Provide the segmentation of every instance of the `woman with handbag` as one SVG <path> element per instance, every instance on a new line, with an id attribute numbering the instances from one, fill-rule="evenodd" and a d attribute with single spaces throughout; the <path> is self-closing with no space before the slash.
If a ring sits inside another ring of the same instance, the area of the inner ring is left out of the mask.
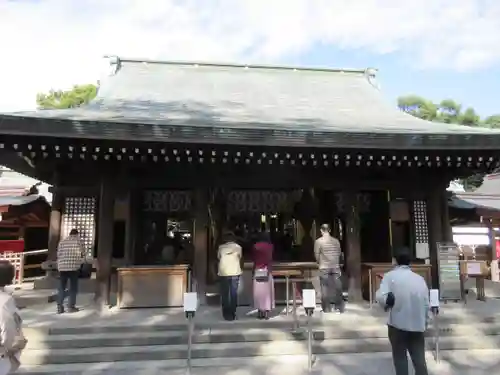
<path id="1" fill-rule="evenodd" d="M 15 270 L 12 264 L 5 260 L 0 260 L 0 375 L 5 375 L 13 373 L 20 367 L 20 359 L 21 353 L 26 346 L 27 342 L 22 330 L 22 320 L 20 316 L 13 297 L 4 290 L 5 286 L 12 284 L 15 274 Z"/>
<path id="2" fill-rule="evenodd" d="M 274 248 L 270 240 L 268 233 L 262 232 L 257 235 L 256 241 L 252 250 L 252 259 L 254 264 L 253 277 L 253 305 L 258 311 L 258 319 L 269 319 L 269 313 L 275 306 L 275 298 L 273 277 L 271 273 L 272 269 L 273 254 Z"/>

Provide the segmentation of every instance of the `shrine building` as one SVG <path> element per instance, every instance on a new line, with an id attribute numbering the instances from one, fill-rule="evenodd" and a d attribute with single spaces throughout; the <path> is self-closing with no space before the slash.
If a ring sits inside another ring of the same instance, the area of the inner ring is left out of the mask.
<path id="1" fill-rule="evenodd" d="M 242 304 L 251 299 L 251 265 L 248 261 L 252 234 L 268 230 L 275 246 L 275 270 L 314 274 L 313 242 L 322 223 L 330 223 L 346 254 L 346 274 L 350 300 L 369 299 L 377 283 L 377 272 L 391 268 L 392 249 L 406 245 L 414 251 L 414 268 L 433 285 L 437 285 L 437 243 L 451 240 L 446 190 L 451 179 L 489 172 L 500 166 L 500 132 L 490 129 L 424 121 L 404 113 L 384 100 L 378 88 L 375 69 L 356 70 L 133 60 L 110 57 L 110 75 L 101 81 L 97 98 L 81 108 L 16 113 L 0 115 L 0 164 L 53 185 L 53 201 L 50 222 L 49 254 L 54 259 L 58 241 L 77 227 L 90 256 L 96 257 L 96 291 L 103 304 L 110 304 L 110 295 L 116 292 L 119 307 L 181 306 L 183 292 L 193 285 L 203 299 L 216 283 L 217 247 L 223 232 L 231 229 L 242 241 L 246 263 L 242 284 Z"/>

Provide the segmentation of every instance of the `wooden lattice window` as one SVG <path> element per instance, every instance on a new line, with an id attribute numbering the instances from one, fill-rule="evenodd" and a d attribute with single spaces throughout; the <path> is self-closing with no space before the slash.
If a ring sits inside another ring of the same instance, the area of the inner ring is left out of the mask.
<path id="1" fill-rule="evenodd" d="M 176 190 L 160 191 L 149 190 L 144 192 L 144 211 L 151 212 L 168 212 L 172 213 L 183 212 L 189 212 L 192 208 L 192 191 L 174 191 Z"/>
<path id="2" fill-rule="evenodd" d="M 92 257 L 93 253 L 95 237 L 96 217 L 96 197 L 67 197 L 65 201 L 61 232 L 62 238 L 67 237 L 72 229 L 76 228 L 79 232 L 79 235 L 85 248 L 88 257 Z"/>
<path id="3" fill-rule="evenodd" d="M 417 258 L 428 258 L 429 240 L 428 226 L 427 213 L 427 206 L 426 201 L 422 200 L 415 200 L 413 203 L 413 218 L 414 230 L 416 253 Z"/>

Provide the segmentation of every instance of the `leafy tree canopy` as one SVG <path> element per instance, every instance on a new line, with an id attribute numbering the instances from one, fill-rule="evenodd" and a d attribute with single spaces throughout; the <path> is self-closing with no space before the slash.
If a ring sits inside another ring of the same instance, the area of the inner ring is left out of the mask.
<path id="1" fill-rule="evenodd" d="M 403 111 L 416 117 L 426 120 L 436 122 L 440 122 L 470 126 L 476 126 L 494 128 L 500 128 L 500 114 L 490 116 L 484 119 L 481 118 L 471 106 L 464 110 L 461 104 L 451 99 L 444 99 L 439 103 L 435 103 L 422 97 L 415 95 L 408 95 L 397 98 L 398 107 Z M 484 177 L 482 174 L 474 174 L 467 178 L 460 180 L 466 190 L 473 190 L 481 185 Z"/>
<path id="2" fill-rule="evenodd" d="M 437 115 L 437 106 L 430 101 L 418 96 L 414 95 L 409 95 L 398 98 L 398 107 L 402 110 L 416 117 L 423 119 L 432 121 L 436 119 Z"/>
<path id="3" fill-rule="evenodd" d="M 484 124 L 489 127 L 494 128 L 500 128 L 500 114 L 496 115 L 493 115 L 488 117 L 484 120 Z"/>
<path id="4" fill-rule="evenodd" d="M 478 126 L 494 128 L 500 128 L 500 114 L 492 116 L 482 119 L 472 107 L 469 107 L 464 110 L 461 104 L 452 99 L 445 99 L 438 103 L 433 102 L 417 95 L 407 95 L 398 98 L 398 106 L 401 110 L 421 119 L 437 122 L 466 125 L 469 126 Z"/>
<path id="5" fill-rule="evenodd" d="M 97 85 L 90 84 L 85 85 L 76 85 L 70 90 L 64 91 L 60 90 L 58 91 L 52 90 L 48 93 L 39 93 L 36 98 L 37 104 L 40 109 L 65 109 L 78 107 L 88 103 L 96 97 L 98 89 Z"/>

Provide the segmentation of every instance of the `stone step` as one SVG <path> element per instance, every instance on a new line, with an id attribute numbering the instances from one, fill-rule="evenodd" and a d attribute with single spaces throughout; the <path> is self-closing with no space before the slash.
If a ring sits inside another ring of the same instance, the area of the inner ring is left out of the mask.
<path id="1" fill-rule="evenodd" d="M 76 334 L 54 334 L 48 335 L 28 332 L 27 336 L 29 340 L 28 349 L 68 349 L 106 347 L 137 346 L 177 345 L 184 345 L 187 341 L 187 331 L 185 326 L 183 330 L 176 331 L 172 330 L 150 329 L 153 327 L 144 327 L 140 330 L 135 327 L 129 327 L 129 329 L 115 332 Z M 236 329 L 196 329 L 192 339 L 194 344 L 252 342 L 295 341 L 303 341 L 307 339 L 307 333 L 303 328 L 295 331 L 276 328 L 264 328 Z M 315 341 L 346 339 L 387 338 L 387 328 L 381 324 L 376 326 L 334 327 L 314 327 L 313 332 L 313 337 Z M 449 325 L 440 329 L 440 336 L 489 336 L 500 335 L 500 325 L 478 324 L 476 325 Z M 435 333 L 431 330 L 426 334 L 430 337 Z"/>
<path id="2" fill-rule="evenodd" d="M 272 375 L 276 374 L 299 375 L 355 375 L 378 374 L 393 374 L 394 372 L 390 353 L 360 353 L 356 354 L 344 354 L 316 355 L 312 372 L 307 371 L 307 356 L 301 356 L 227 358 L 193 359 L 191 375 L 246 375 L 263 374 Z M 171 360 L 145 362 L 129 361 L 110 363 L 95 363 L 60 365 L 22 366 L 17 373 L 32 375 L 160 375 L 186 375 L 186 361 Z M 500 350 L 458 350 L 456 351 L 441 351 L 441 360 L 438 364 L 434 359 L 433 353 L 427 352 L 426 357 L 430 375 L 463 375 L 467 374 L 482 375 L 491 375 L 493 369 L 498 367 L 498 358 Z M 413 374 L 412 368 L 408 373 Z"/>
<path id="3" fill-rule="evenodd" d="M 34 375 L 140 375 L 157 375 L 161 374 L 176 375 L 186 375 L 186 360 L 160 360 L 156 361 L 125 361 L 110 363 L 101 363 L 93 362 L 85 363 L 27 366 L 23 365 L 16 373 Z M 290 375 L 302 375 L 307 374 L 307 356 L 303 355 L 281 356 L 241 357 L 197 359 L 192 359 L 192 374 L 221 375 L 225 374 L 238 375 L 286 373 Z M 374 353 L 372 354 L 344 354 L 340 356 L 336 354 L 320 355 L 315 356 L 315 369 L 322 369 L 324 374 L 333 375 L 348 374 L 352 375 L 366 373 L 362 371 L 355 371 L 366 368 L 367 363 L 371 366 L 376 365 L 382 361 L 390 364 L 390 353 Z M 462 356 L 461 351 L 442 351 L 440 356 L 444 359 L 451 357 Z M 497 355 L 496 352 L 483 351 L 468 351 L 474 353 L 474 357 L 484 358 L 484 352 L 488 355 Z M 432 353 L 428 352 L 426 357 L 432 370 L 433 360 Z"/>
<path id="4" fill-rule="evenodd" d="M 24 351 L 22 358 L 23 364 L 28 365 L 62 364 L 79 363 L 133 361 L 150 361 L 184 359 L 187 355 L 187 344 L 182 344 L 167 345 L 94 347 L 55 349 L 46 348 L 42 349 L 28 349 Z M 195 343 L 192 348 L 192 358 L 217 358 L 275 356 L 292 355 L 307 355 L 307 348 L 306 341 L 286 340 L 271 341 L 208 343 Z M 332 339 L 316 340 L 313 344 L 313 353 L 318 354 L 345 353 L 360 353 L 389 352 L 390 348 L 387 338 Z M 444 350 L 497 349 L 500 344 L 500 336 L 470 335 L 466 336 L 441 336 L 440 347 Z M 433 338 L 428 338 L 428 346 L 432 346 Z"/>
<path id="5" fill-rule="evenodd" d="M 47 324 L 38 324 L 25 326 L 26 335 L 39 336 L 70 335 L 79 335 L 113 333 L 181 332 L 186 332 L 188 324 L 186 319 L 173 319 L 172 323 L 160 322 L 153 322 L 145 318 L 142 323 L 136 319 L 131 319 L 132 323 L 128 324 L 123 321 L 118 322 L 108 321 L 98 316 L 97 320 L 84 322 L 76 325 L 73 319 L 62 320 Z M 281 316 L 274 320 L 262 321 L 252 318 L 245 318 L 233 322 L 219 321 L 205 321 L 201 318 L 194 321 L 195 330 L 199 331 L 214 330 L 231 330 L 237 332 L 248 330 L 269 329 L 278 329 L 290 331 L 294 326 L 292 318 Z M 386 317 L 340 316 L 336 315 L 331 319 L 312 318 L 311 326 L 318 330 L 336 329 L 342 332 L 347 331 L 361 332 L 374 327 L 384 327 L 386 323 Z M 500 320 L 494 317 L 490 318 L 470 317 L 466 319 L 450 316 L 441 316 L 438 321 L 442 330 L 451 327 L 456 329 L 461 326 L 466 327 L 489 327 L 489 329 L 500 329 Z M 299 316 L 298 323 L 300 327 L 304 328 L 307 322 L 305 316 Z"/>

